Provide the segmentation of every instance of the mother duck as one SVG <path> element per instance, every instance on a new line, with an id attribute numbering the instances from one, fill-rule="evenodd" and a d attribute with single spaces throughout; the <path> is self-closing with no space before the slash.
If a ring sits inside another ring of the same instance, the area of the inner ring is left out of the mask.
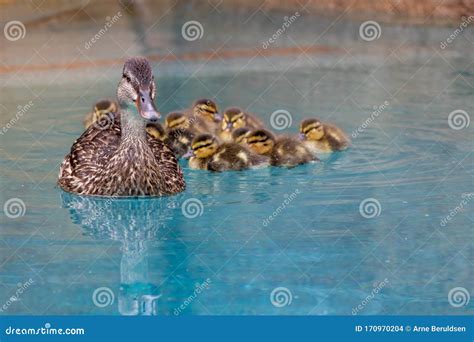
<path id="1" fill-rule="evenodd" d="M 184 191 L 185 185 L 182 171 L 171 149 L 162 142 L 147 134 L 145 129 L 147 122 L 156 122 L 160 117 L 154 104 L 156 89 L 151 67 L 147 59 L 142 57 L 135 57 L 127 60 L 124 65 L 122 78 L 118 85 L 117 96 L 120 107 L 120 113 L 111 113 L 110 125 L 91 125 L 72 145 L 70 153 L 66 156 L 60 167 L 58 184 L 64 191 L 85 195 L 108 196 L 158 196 L 171 195 Z"/>

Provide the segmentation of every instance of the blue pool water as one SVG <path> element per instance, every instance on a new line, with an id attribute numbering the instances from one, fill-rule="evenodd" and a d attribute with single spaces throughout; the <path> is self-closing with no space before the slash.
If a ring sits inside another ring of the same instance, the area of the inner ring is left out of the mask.
<path id="1" fill-rule="evenodd" d="M 367 43 L 353 40 L 351 49 L 328 55 L 309 55 L 294 57 L 258 57 L 254 60 L 216 61 L 220 70 L 204 65 L 209 72 L 188 75 L 178 62 L 155 66 L 159 92 L 157 104 L 162 112 L 187 107 L 196 97 L 215 96 L 221 107 L 237 104 L 257 114 L 270 126 L 270 113 L 281 108 L 291 113 L 292 125 L 283 132 L 295 135 L 301 118 L 313 115 L 340 125 L 350 135 L 354 132 L 351 149 L 322 158 L 322 162 L 290 169 L 272 168 L 239 172 L 212 173 L 191 170 L 182 162 L 188 189 L 180 196 L 158 199 L 120 200 L 94 199 L 69 195 L 55 187 L 58 166 L 73 141 L 82 132 L 81 119 L 97 98 L 113 95 L 120 72 L 120 66 L 111 66 L 107 77 L 85 81 L 50 85 L 48 77 L 28 85 L 6 81 L 2 90 L 2 127 L 17 113 L 17 106 L 29 103 L 32 93 L 40 94 L 31 109 L 0 137 L 0 203 L 3 207 L 10 199 L 19 199 L 26 210 L 17 218 L 0 211 L 0 304 L 5 303 L 2 314 L 291 314 L 474 314 L 472 302 L 456 306 L 449 291 L 460 287 L 473 294 L 473 125 L 457 130 L 449 127 L 448 114 L 461 109 L 473 118 L 474 72 L 468 51 L 458 47 L 446 53 L 438 50 L 435 38 L 428 47 L 411 42 L 394 53 L 391 42 L 380 43 L 374 51 L 366 51 Z M 369 200 L 368 213 L 359 209 Z M 386 30 L 387 35 L 398 39 L 396 33 Z M 301 32 L 302 40 L 308 39 L 309 32 Z M 368 117 L 373 119 L 357 132 Z M 271 24 L 261 24 L 270 33 Z M 441 39 L 450 30 L 438 32 Z M 456 210 L 449 221 L 441 221 Z"/>

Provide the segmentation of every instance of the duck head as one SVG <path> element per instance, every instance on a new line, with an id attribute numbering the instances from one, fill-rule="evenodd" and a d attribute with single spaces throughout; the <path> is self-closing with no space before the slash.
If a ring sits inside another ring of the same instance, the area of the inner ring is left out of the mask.
<path id="1" fill-rule="evenodd" d="M 194 103 L 193 108 L 193 113 L 196 117 L 200 117 L 211 122 L 219 122 L 222 118 L 218 111 L 217 106 L 215 102 L 209 99 L 199 99 Z"/>
<path id="2" fill-rule="evenodd" d="M 302 140 L 317 141 L 321 140 L 324 137 L 325 133 L 324 127 L 320 120 L 319 120 L 315 118 L 310 118 L 312 119 L 306 119 L 301 122 L 300 127 L 300 137 Z"/>
<path id="3" fill-rule="evenodd" d="M 210 157 L 215 154 L 218 147 L 218 144 L 216 139 L 213 135 L 209 134 L 201 134 L 196 137 L 192 142 L 191 146 L 191 150 L 183 157 L 188 158 L 192 157 L 200 159 L 205 159 Z"/>
<path id="4" fill-rule="evenodd" d="M 120 106 L 130 112 L 138 113 L 142 118 L 151 122 L 157 121 L 160 117 L 160 115 L 156 109 L 154 102 L 156 94 L 156 88 L 152 71 L 152 69 L 147 59 L 143 57 L 133 57 L 126 60 L 123 69 L 122 77 L 119 83 L 117 91 L 117 96 Z"/>
<path id="5" fill-rule="evenodd" d="M 246 125 L 246 120 L 245 113 L 240 108 L 236 107 L 232 107 L 225 110 L 224 115 L 221 126 L 221 129 L 224 131 L 231 132 L 236 129 L 238 128 L 245 127 Z"/>
<path id="6" fill-rule="evenodd" d="M 160 123 L 156 122 L 148 122 L 146 126 L 146 132 L 152 136 L 154 138 L 158 140 L 163 141 L 166 139 L 166 133 L 164 129 Z"/>
<path id="7" fill-rule="evenodd" d="M 242 127 L 237 129 L 232 132 L 232 141 L 239 144 L 245 144 L 245 140 L 250 133 L 251 133 L 251 130 L 249 128 L 245 127 Z"/>
<path id="8" fill-rule="evenodd" d="M 268 154 L 272 151 L 275 144 L 275 139 L 274 135 L 270 132 L 266 130 L 255 130 L 247 135 L 245 141 L 252 151 L 258 154 L 264 155 Z"/>

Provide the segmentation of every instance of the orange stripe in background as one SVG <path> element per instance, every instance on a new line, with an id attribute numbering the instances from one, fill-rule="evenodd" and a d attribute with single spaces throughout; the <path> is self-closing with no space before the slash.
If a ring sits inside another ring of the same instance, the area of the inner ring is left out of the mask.
<path id="1" fill-rule="evenodd" d="M 167 61 L 190 61 L 207 60 L 224 59 L 241 58 L 259 56 L 282 56 L 318 53 L 331 53 L 340 52 L 343 50 L 325 46 L 302 46 L 300 47 L 289 47 L 262 49 L 261 48 L 245 49 L 239 49 L 212 51 L 192 52 L 173 55 L 174 54 L 158 55 L 150 55 L 146 57 L 152 61 L 158 62 Z M 21 65 L 14 65 L 0 66 L 0 74 L 29 71 L 67 70 L 83 68 L 91 68 L 119 64 L 123 64 L 123 58 L 115 59 L 100 59 L 93 61 L 82 61 L 70 63 L 35 64 Z"/>

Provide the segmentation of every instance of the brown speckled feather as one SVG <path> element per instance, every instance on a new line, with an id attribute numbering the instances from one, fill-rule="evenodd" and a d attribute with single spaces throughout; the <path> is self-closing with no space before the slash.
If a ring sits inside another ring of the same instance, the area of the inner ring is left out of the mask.
<path id="1" fill-rule="evenodd" d="M 58 185 L 66 191 L 86 195 L 111 196 L 159 196 L 173 194 L 183 191 L 185 187 L 182 171 L 169 147 L 160 141 L 148 135 L 145 143 L 138 141 L 122 141 L 120 120 L 116 119 L 107 127 L 98 128 L 95 124 L 88 128 L 75 142 L 71 148 L 71 152 L 66 156 L 60 168 Z"/>

